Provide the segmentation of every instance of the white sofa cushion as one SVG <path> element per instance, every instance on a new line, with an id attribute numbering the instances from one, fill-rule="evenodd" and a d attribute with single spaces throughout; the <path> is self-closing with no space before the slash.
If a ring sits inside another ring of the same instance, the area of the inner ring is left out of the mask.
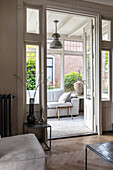
<path id="1" fill-rule="evenodd" d="M 71 94 L 70 92 L 65 92 L 59 97 L 58 102 L 64 102 L 65 103 L 68 99 Z"/>
<path id="2" fill-rule="evenodd" d="M 47 105 L 49 109 L 56 108 L 58 106 L 72 106 L 72 103 L 70 102 L 65 102 L 67 103 L 61 102 L 48 102 Z"/>
<path id="3" fill-rule="evenodd" d="M 63 94 L 64 90 L 62 89 L 54 89 L 50 90 L 47 90 L 47 102 L 57 102 L 60 96 Z"/>
<path id="4" fill-rule="evenodd" d="M 34 134 L 28 134 L 24 135 L 20 135 L 11 137 L 2 138 L 0 141 L 0 170 L 31 170 L 31 169 L 35 170 L 39 169 L 40 170 L 45 170 L 46 168 L 46 157 L 45 153 L 42 148 L 40 144 Z"/>

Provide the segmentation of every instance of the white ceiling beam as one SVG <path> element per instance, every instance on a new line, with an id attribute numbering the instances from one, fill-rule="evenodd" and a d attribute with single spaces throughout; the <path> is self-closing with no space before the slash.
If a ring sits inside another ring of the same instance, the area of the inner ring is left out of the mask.
<path id="1" fill-rule="evenodd" d="M 76 34 L 76 30 L 77 32 L 80 28 L 85 26 L 85 23 L 86 25 L 88 21 L 86 20 L 81 23 L 68 34 L 68 37 L 71 37 L 75 32 Z"/>
<path id="2" fill-rule="evenodd" d="M 48 23 L 51 17 L 52 19 L 53 14 L 51 13 L 49 13 L 47 17 L 47 21 Z"/>
<path id="3" fill-rule="evenodd" d="M 58 33 L 64 26 L 65 28 L 65 25 L 74 17 L 70 15 L 58 26 Z"/>
<path id="4" fill-rule="evenodd" d="M 79 56 L 83 56 L 83 52 L 75 51 L 66 51 L 62 49 L 61 50 L 49 49 L 47 50 L 47 54 L 61 54 L 63 52 L 64 55 Z"/>
<path id="5" fill-rule="evenodd" d="M 33 11 L 30 10 L 27 17 L 28 17 L 28 22 L 31 16 Z"/>

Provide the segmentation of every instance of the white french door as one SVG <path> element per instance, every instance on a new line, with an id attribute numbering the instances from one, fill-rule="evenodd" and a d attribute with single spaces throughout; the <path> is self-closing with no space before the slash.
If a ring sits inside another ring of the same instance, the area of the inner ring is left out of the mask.
<path id="1" fill-rule="evenodd" d="M 85 126 L 86 126 L 93 131 L 94 129 L 94 122 L 93 118 L 94 112 L 94 106 L 93 91 L 94 85 L 93 80 L 94 82 L 94 76 L 93 72 L 94 68 L 93 57 L 94 56 L 93 49 L 93 19 L 91 19 L 89 23 L 85 26 L 84 31 L 84 122 Z"/>

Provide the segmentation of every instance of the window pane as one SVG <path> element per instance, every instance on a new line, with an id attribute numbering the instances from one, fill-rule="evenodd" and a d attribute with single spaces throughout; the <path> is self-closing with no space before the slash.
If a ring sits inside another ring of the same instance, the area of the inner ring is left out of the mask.
<path id="1" fill-rule="evenodd" d="M 64 85 L 65 91 L 75 91 L 74 87 L 74 83 L 78 80 L 82 80 L 82 69 L 83 63 L 82 56 L 75 56 L 65 55 L 64 58 Z"/>
<path id="2" fill-rule="evenodd" d="M 51 54 L 53 55 L 48 55 L 47 58 L 47 89 L 50 90 L 48 89 L 53 89 L 60 88 L 60 55 L 56 54 Z"/>
<path id="3" fill-rule="evenodd" d="M 82 42 L 70 41 L 64 41 L 64 50 L 71 51 L 80 51 L 80 53 L 83 49 L 83 46 L 82 48 L 83 44 Z"/>
<path id="4" fill-rule="evenodd" d="M 39 11 L 40 10 L 36 9 L 27 8 L 26 11 L 27 15 L 26 13 L 27 18 L 26 29 L 27 33 L 32 33 L 39 34 Z"/>
<path id="5" fill-rule="evenodd" d="M 53 67 L 47 67 L 47 76 L 48 80 L 47 85 L 48 85 L 52 84 L 50 83 L 53 82 Z"/>
<path id="6" fill-rule="evenodd" d="M 52 41 L 52 39 L 47 39 L 47 49 L 50 49 L 50 44 Z"/>
<path id="7" fill-rule="evenodd" d="M 52 66 L 53 68 L 53 58 L 47 58 L 47 66 Z"/>
<path id="8" fill-rule="evenodd" d="M 111 21 L 106 20 L 102 20 L 102 40 L 105 41 L 111 41 Z"/>
<path id="9" fill-rule="evenodd" d="M 27 90 L 26 94 L 27 104 L 29 104 L 29 98 L 33 98 L 35 93 L 35 90 L 36 92 L 35 99 L 34 103 L 36 104 L 39 103 L 39 87 L 36 91 L 36 87 L 37 87 L 39 82 L 38 83 L 39 77 L 39 46 L 33 45 L 26 45 L 26 69 L 27 85 Z"/>
<path id="10" fill-rule="evenodd" d="M 109 60 L 110 52 L 108 51 L 102 51 L 101 56 L 102 63 L 101 66 L 102 72 L 102 76 L 101 74 L 102 79 L 101 82 L 102 80 L 101 93 L 102 100 L 109 100 L 109 91 L 110 83 L 109 85 L 110 80 L 109 79 L 109 69 L 110 71 L 109 64 Z"/>
<path id="11" fill-rule="evenodd" d="M 87 34 L 86 39 L 86 97 L 87 99 L 91 99 L 91 70 L 92 72 L 91 68 L 92 70 L 91 66 L 92 68 L 91 63 L 92 58 L 91 53 L 91 43 L 90 39 L 91 41 L 90 36 L 91 35 Z"/>
<path id="12" fill-rule="evenodd" d="M 47 84 L 49 86 L 53 85 L 52 81 L 53 83 L 53 58 L 48 57 L 47 60 L 47 81 L 48 79 Z"/>

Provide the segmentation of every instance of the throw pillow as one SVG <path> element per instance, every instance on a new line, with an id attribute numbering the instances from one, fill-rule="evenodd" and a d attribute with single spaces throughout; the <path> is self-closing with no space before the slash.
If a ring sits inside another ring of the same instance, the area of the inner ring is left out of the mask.
<path id="1" fill-rule="evenodd" d="M 59 97 L 58 102 L 65 102 L 63 103 L 67 102 L 67 101 L 71 94 L 70 92 L 65 92 Z"/>
<path id="2" fill-rule="evenodd" d="M 67 102 L 71 102 L 72 97 L 73 98 L 77 98 L 77 95 L 73 93 L 72 92 L 66 101 Z"/>

